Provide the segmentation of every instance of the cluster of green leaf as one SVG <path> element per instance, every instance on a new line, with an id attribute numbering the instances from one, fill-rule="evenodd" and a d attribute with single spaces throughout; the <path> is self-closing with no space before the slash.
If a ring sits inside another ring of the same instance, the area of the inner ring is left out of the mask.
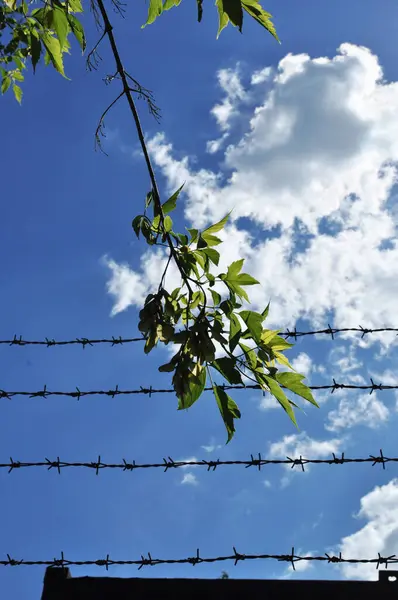
<path id="1" fill-rule="evenodd" d="M 253 18 L 279 41 L 275 27 L 272 22 L 272 15 L 264 10 L 258 0 L 216 0 L 215 4 L 217 8 L 219 17 L 219 25 L 217 38 L 221 32 L 230 22 L 241 31 L 243 26 L 243 17 L 245 12 Z M 143 27 L 154 22 L 159 15 L 175 6 L 179 6 L 182 0 L 150 0 L 149 5 L 147 22 L 143 26 Z M 201 22 L 203 14 L 203 0 L 197 0 L 198 21 Z"/>
<path id="2" fill-rule="evenodd" d="M 144 213 L 136 217 L 132 224 L 137 237 L 142 236 L 150 246 L 162 245 L 169 249 L 168 260 L 157 291 L 148 296 L 140 313 L 139 328 L 145 338 L 145 352 L 149 353 L 159 342 L 174 345 L 176 351 L 168 363 L 159 367 L 160 371 L 173 373 L 172 380 L 179 404 L 179 409 L 187 409 L 195 403 L 208 385 L 213 392 L 230 440 L 235 432 L 235 420 L 241 417 L 238 406 L 227 393 L 228 386 L 243 386 L 252 381 L 264 391 L 272 394 L 296 425 L 293 408 L 298 406 L 284 394 L 286 389 L 317 406 L 309 388 L 303 382 L 304 377 L 293 370 L 284 353 L 292 346 L 275 331 L 263 327 L 268 314 L 268 306 L 261 314 L 247 309 L 249 302 L 246 287 L 259 283 L 252 277 L 242 271 L 244 260 L 238 260 L 229 265 L 226 272 L 215 273 L 220 261 L 218 247 L 222 241 L 216 234 L 224 228 L 229 216 L 202 231 L 192 228 L 184 234 L 174 232 L 171 216 L 182 187 L 162 205 L 132 94 L 136 90 L 131 88 L 128 79 L 135 81 L 123 68 L 103 0 L 92 0 L 91 4 L 96 22 L 102 29 L 101 38 L 90 54 L 94 53 L 103 39 L 108 36 L 117 67 L 117 73 L 123 84 L 123 91 L 104 113 L 122 96 L 126 96 L 137 129 L 153 188 L 146 198 Z M 64 76 L 63 56 L 70 48 L 68 37 L 72 32 L 84 52 L 85 40 L 83 26 L 74 14 L 83 12 L 82 0 L 43 0 L 40 8 L 34 8 L 34 0 L 0 0 L 0 58 L 1 92 L 5 92 L 12 86 L 16 99 L 21 103 L 22 91 L 17 82 L 23 82 L 27 59 L 31 62 L 34 71 L 41 58 Z M 264 11 L 257 0 L 216 0 L 219 16 L 219 34 L 229 22 L 242 30 L 244 10 L 278 39 L 269 14 Z M 152 23 L 163 12 L 180 4 L 181 0 L 150 0 L 147 24 Z M 181 276 L 181 287 L 170 291 L 165 288 L 167 271 L 173 260 Z M 203 11 L 203 0 L 197 0 L 199 22 Z M 113 5 L 121 12 L 119 0 L 112 0 Z M 289 371 L 279 372 L 279 364 Z M 148 210 L 153 210 L 152 219 L 147 216 Z"/>
<path id="3" fill-rule="evenodd" d="M 156 203 L 152 191 L 147 196 L 145 213 L 134 218 L 132 225 L 137 237 L 142 234 L 149 245 L 167 245 L 169 252 L 169 259 L 157 292 L 148 295 L 140 315 L 139 328 L 146 338 L 145 352 L 149 353 L 158 343 L 173 344 L 178 348 L 168 363 L 159 367 L 159 371 L 173 373 L 172 382 L 178 401 L 178 409 L 187 409 L 195 403 L 208 385 L 212 389 L 230 441 L 235 433 L 234 421 L 241 416 L 237 405 L 224 389 L 225 385 L 244 385 L 253 381 L 264 391 L 272 394 L 297 426 L 293 408 L 298 406 L 285 395 L 284 388 L 317 406 L 310 389 L 303 383 L 303 376 L 295 372 L 284 354 L 292 345 L 274 331 L 264 328 L 269 306 L 261 313 L 246 309 L 243 304 L 250 302 L 245 287 L 260 283 L 249 274 L 242 272 L 244 260 L 238 260 L 229 265 L 226 273 L 213 273 L 220 261 L 220 254 L 216 248 L 223 242 L 216 234 L 226 226 L 229 215 L 205 230 L 187 229 L 187 234 L 175 233 L 170 213 L 175 209 L 181 187 L 161 207 Z M 181 275 L 181 286 L 171 291 L 165 288 L 167 268 L 173 258 Z M 153 219 L 148 218 L 147 209 L 153 205 Z M 278 372 L 278 365 L 282 365 L 291 371 Z M 221 378 L 221 383 L 213 383 Z"/>
<path id="4" fill-rule="evenodd" d="M 18 83 L 24 80 L 24 71 L 28 58 L 31 62 L 34 71 L 42 56 L 45 65 L 52 64 L 61 75 L 65 76 L 63 62 L 63 54 L 69 52 L 70 44 L 68 39 L 69 33 L 73 34 L 84 52 L 86 43 L 83 26 L 75 15 L 83 10 L 81 0 L 68 0 L 64 2 L 57 0 L 46 0 L 41 8 L 32 8 L 34 2 L 23 0 L 0 0 L 0 61 L 1 91 L 3 95 L 11 86 L 18 102 L 22 101 L 22 90 Z"/>

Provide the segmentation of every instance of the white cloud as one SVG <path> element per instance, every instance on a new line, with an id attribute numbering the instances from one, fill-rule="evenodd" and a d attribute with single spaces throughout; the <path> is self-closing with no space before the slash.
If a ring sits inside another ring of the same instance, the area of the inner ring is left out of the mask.
<path id="1" fill-rule="evenodd" d="M 285 435 L 281 440 L 270 444 L 269 451 L 269 457 L 277 459 L 285 459 L 287 456 L 295 460 L 301 456 L 308 459 L 323 458 L 332 458 L 332 453 L 338 452 L 344 440 L 336 438 L 327 440 L 317 440 L 310 437 L 304 432 L 297 434 Z M 286 468 L 292 472 L 299 468 L 291 469 L 291 465 L 287 464 Z M 305 468 L 307 472 L 310 465 L 306 465 Z"/>
<path id="2" fill-rule="evenodd" d="M 393 479 L 388 484 L 376 487 L 360 499 L 360 509 L 356 518 L 367 520 L 365 525 L 352 534 L 347 536 L 342 539 L 339 549 L 342 553 L 343 558 L 376 558 L 379 552 L 383 557 L 395 554 L 398 542 L 398 479 Z M 349 579 L 375 580 L 379 577 L 374 564 L 344 564 L 340 566 L 345 577 Z"/>
<path id="3" fill-rule="evenodd" d="M 191 485 L 195 486 L 198 485 L 198 481 L 196 476 L 192 473 L 190 472 L 186 472 L 188 473 L 185 473 L 181 481 L 181 484 L 184 485 Z"/>
<path id="4" fill-rule="evenodd" d="M 313 367 L 313 362 L 309 355 L 302 351 L 296 358 L 291 361 L 292 367 L 298 372 L 306 377 L 308 377 Z"/>
<path id="5" fill-rule="evenodd" d="M 186 458 L 175 461 L 175 462 L 194 463 L 199 462 L 199 460 L 197 457 L 193 456 Z M 188 463 L 187 465 L 180 466 L 180 468 L 185 469 L 190 468 Z"/>
<path id="6" fill-rule="evenodd" d="M 222 448 L 222 445 L 218 444 L 216 444 L 214 439 L 212 439 L 208 445 L 202 445 L 201 448 L 203 448 L 207 453 L 211 453 L 214 452 L 214 451 Z"/>
<path id="7" fill-rule="evenodd" d="M 297 575 L 298 575 L 313 568 L 314 566 L 310 560 L 306 561 L 304 560 L 294 562 L 294 570 L 292 565 L 290 565 L 286 568 L 284 573 L 280 579 L 290 579 Z M 297 555 L 302 556 L 308 556 L 306 557 L 314 556 L 314 552 L 304 551 L 298 548 Z"/>
<path id="8" fill-rule="evenodd" d="M 212 154 L 219 151 L 228 137 L 231 126 L 232 119 L 238 115 L 239 104 L 244 100 L 247 95 L 240 80 L 239 71 L 239 64 L 235 69 L 222 69 L 217 72 L 217 77 L 220 88 L 224 91 L 225 95 L 222 101 L 214 106 L 210 112 L 215 118 L 218 126 L 222 133 L 220 138 L 207 142 L 207 151 Z"/>
<path id="9" fill-rule="evenodd" d="M 247 217 L 265 231 L 254 239 L 237 224 L 229 230 L 223 254 L 236 256 L 235 235 L 245 236 L 245 243 L 239 250 L 247 260 L 246 269 L 262 283 L 250 290 L 254 308 L 262 308 L 271 300 L 269 326 L 293 326 L 298 318 L 305 318 L 313 325 L 320 325 L 333 311 L 335 324 L 341 327 L 359 323 L 372 327 L 393 325 L 395 317 L 395 297 L 398 292 L 398 246 L 396 238 L 396 216 L 389 200 L 396 178 L 395 165 L 398 161 L 398 82 L 385 82 L 377 57 L 365 48 L 343 43 L 335 58 L 311 58 L 306 55 L 288 55 L 279 64 L 278 73 L 272 82 L 255 83 L 256 93 L 251 94 L 231 72 L 224 80 L 226 95 L 245 102 L 245 107 L 250 109 L 249 99 L 258 98 L 264 85 L 262 101 L 253 106 L 247 134 L 226 149 L 224 165 L 230 174 L 226 181 L 224 170 L 218 172 L 207 169 L 194 170 L 187 157 L 180 160 L 174 159 L 172 146 L 161 133 L 150 140 L 149 149 L 155 162 L 166 178 L 168 189 L 173 192 L 185 180 L 186 218 L 200 227 L 217 220 L 234 207 L 231 220 Z M 115 311 L 134 301 L 134 294 L 124 294 L 122 299 L 115 293 Z M 217 114 L 218 124 L 230 124 L 231 111 L 219 108 Z M 275 226 L 281 228 L 279 237 L 268 238 L 265 230 Z M 385 344 L 395 341 L 395 336 L 382 335 Z M 143 265 L 142 277 L 145 281 L 148 274 Z M 379 337 L 367 336 L 370 344 Z M 390 246 L 386 250 L 383 245 L 388 239 Z"/>
<path id="10" fill-rule="evenodd" d="M 271 482 L 270 481 L 266 479 L 266 480 L 263 481 L 264 487 L 269 488 L 273 487 L 272 486 Z"/>
<path id="11" fill-rule="evenodd" d="M 265 68 L 254 72 L 251 77 L 251 85 L 257 85 L 269 80 L 272 75 L 272 68 L 270 67 L 265 67 Z"/>
<path id="12" fill-rule="evenodd" d="M 147 287 L 141 275 L 130 269 L 127 264 L 117 264 L 114 260 L 104 257 L 103 262 L 111 271 L 111 277 L 107 283 L 107 290 L 110 295 L 114 297 L 115 301 L 110 314 L 113 316 L 129 307 L 131 305 L 144 303 Z"/>
<path id="13" fill-rule="evenodd" d="M 388 408 L 377 397 L 375 393 L 371 394 L 367 393 L 355 397 L 349 396 L 345 396 L 340 400 L 337 408 L 328 413 L 328 421 L 325 425 L 326 430 L 335 432 L 344 429 L 348 429 L 359 425 L 363 425 L 373 429 L 377 428 L 387 421 L 389 414 Z"/>
<path id="14" fill-rule="evenodd" d="M 374 381 L 375 384 L 382 383 L 385 385 L 392 385 L 390 386 L 398 385 L 398 372 L 387 369 L 380 373 L 371 371 L 370 375 Z"/>

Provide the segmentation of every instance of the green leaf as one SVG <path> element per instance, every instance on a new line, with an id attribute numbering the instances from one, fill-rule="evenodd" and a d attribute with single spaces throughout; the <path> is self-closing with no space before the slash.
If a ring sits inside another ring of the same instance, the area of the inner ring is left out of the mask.
<path id="1" fill-rule="evenodd" d="M 195 243 L 198 237 L 199 231 L 196 229 L 195 229 L 190 228 L 186 230 L 189 232 L 189 233 L 191 237 L 191 243 Z"/>
<path id="2" fill-rule="evenodd" d="M 305 377 L 297 373 L 284 372 L 276 374 L 276 378 L 279 383 L 291 391 L 308 401 L 315 406 L 319 408 L 319 406 L 315 400 L 309 387 L 305 385 L 302 381 Z"/>
<path id="3" fill-rule="evenodd" d="M 133 229 L 137 237 L 138 239 L 140 234 L 141 229 L 141 225 L 143 218 L 143 216 L 142 215 L 138 215 L 133 219 L 132 224 Z"/>
<path id="4" fill-rule="evenodd" d="M 68 0 L 69 6 L 69 10 L 72 12 L 83 12 L 83 9 L 81 0 Z"/>
<path id="5" fill-rule="evenodd" d="M 205 241 L 206 243 L 207 244 L 202 247 L 206 247 L 206 245 L 210 247 L 218 245 L 222 243 L 222 240 L 216 236 L 213 235 L 208 233 L 202 232 L 199 239 Z M 198 248 L 201 247 L 198 241 Z"/>
<path id="6" fill-rule="evenodd" d="M 149 0 L 148 17 L 146 23 L 141 27 L 143 28 L 147 25 L 148 25 L 154 22 L 159 15 L 163 12 L 163 5 L 162 0 Z"/>
<path id="7" fill-rule="evenodd" d="M 187 383 L 186 388 L 182 394 L 177 395 L 179 402 L 178 410 L 187 409 L 195 403 L 202 393 L 204 389 L 206 382 L 206 369 L 198 363 L 195 367 L 193 372 L 190 371 L 187 378 Z"/>
<path id="8" fill-rule="evenodd" d="M 295 371 L 289 362 L 286 356 L 280 352 L 276 351 L 273 350 L 273 354 L 276 361 L 294 371 Z"/>
<path id="9" fill-rule="evenodd" d="M 174 6 L 178 6 L 181 2 L 181 0 L 165 0 L 163 7 L 163 10 L 168 10 Z"/>
<path id="10" fill-rule="evenodd" d="M 277 35 L 275 27 L 271 20 L 272 15 L 264 10 L 261 6 L 258 0 L 241 0 L 243 9 L 251 16 L 271 34 L 279 43 L 280 41 Z"/>
<path id="11" fill-rule="evenodd" d="M 203 11 L 203 0 L 197 0 L 198 18 L 198 22 L 200 23 L 202 19 Z"/>
<path id="12" fill-rule="evenodd" d="M 165 215 L 171 212 L 176 208 L 177 200 L 178 197 L 181 191 L 185 184 L 182 184 L 182 185 L 162 206 L 162 210 Z"/>
<path id="13" fill-rule="evenodd" d="M 166 215 L 164 219 L 164 228 L 165 232 L 169 233 L 172 229 L 173 225 L 173 222 L 170 216 Z"/>
<path id="14" fill-rule="evenodd" d="M 157 335 L 156 330 L 152 329 L 149 334 L 146 340 L 146 342 L 144 348 L 144 353 L 148 355 L 157 343 Z"/>
<path id="15" fill-rule="evenodd" d="M 14 71 L 13 74 L 13 79 L 20 82 L 24 81 L 24 77 L 22 73 L 19 71 Z"/>
<path id="16" fill-rule="evenodd" d="M 289 349 L 289 348 L 293 347 L 293 344 L 289 343 L 286 339 L 280 336 L 277 335 L 272 337 L 272 338 L 268 343 L 268 344 L 274 352 L 275 351 L 281 351 Z"/>
<path id="17" fill-rule="evenodd" d="M 241 375 L 236 368 L 236 359 L 228 357 L 224 357 L 214 361 L 211 365 L 213 367 L 231 384 L 242 384 L 242 380 Z"/>
<path id="18" fill-rule="evenodd" d="M 225 217 L 215 224 L 212 225 L 202 231 L 202 235 L 206 233 L 207 234 L 213 234 L 218 232 L 222 230 L 225 226 L 227 222 L 232 211 L 225 216 Z"/>
<path id="19" fill-rule="evenodd" d="M 11 79 L 9 75 L 3 77 L 1 85 L 1 92 L 2 94 L 6 93 L 9 88 L 11 84 Z"/>
<path id="20" fill-rule="evenodd" d="M 284 409 L 296 427 L 298 427 L 292 407 L 288 399 L 281 388 L 276 380 L 269 376 L 265 375 L 263 377 L 267 384 L 271 393 L 278 401 Z"/>
<path id="21" fill-rule="evenodd" d="M 214 386 L 213 389 L 216 400 L 227 431 L 228 436 L 227 443 L 232 439 L 235 432 L 234 419 L 238 419 L 242 416 L 237 405 L 232 399 L 224 390 L 221 386 Z"/>
<path id="22" fill-rule="evenodd" d="M 261 336 L 261 340 L 264 345 L 269 345 L 271 341 L 274 337 L 278 335 L 278 331 L 277 331 L 265 329 L 262 332 Z"/>
<path id="23" fill-rule="evenodd" d="M 219 293 L 218 293 L 212 289 L 210 290 L 212 297 L 214 306 L 215 306 L 219 305 L 221 301 L 221 297 Z"/>
<path id="24" fill-rule="evenodd" d="M 65 77 L 62 54 L 61 48 L 58 39 L 49 34 L 46 30 L 42 34 L 42 40 L 45 47 L 47 51 L 49 58 L 52 63 L 54 67 L 59 73 Z"/>
<path id="25" fill-rule="evenodd" d="M 184 234 L 177 233 L 173 233 L 173 237 L 177 240 L 178 240 L 181 245 L 184 246 L 188 245 L 188 237 Z"/>
<path id="26" fill-rule="evenodd" d="M 201 251 L 210 259 L 211 262 L 217 266 L 218 266 L 220 257 L 220 253 L 216 250 L 213 248 L 205 248 Z"/>
<path id="27" fill-rule="evenodd" d="M 257 357 L 255 351 L 251 348 L 239 342 L 239 346 L 243 351 L 245 360 L 247 361 L 252 370 L 256 369 L 257 363 Z"/>
<path id="28" fill-rule="evenodd" d="M 68 18 L 65 10 L 60 7 L 55 5 L 53 10 L 49 11 L 51 27 L 54 29 L 58 38 L 61 50 L 63 49 L 66 41 L 69 29 Z"/>
<path id="29" fill-rule="evenodd" d="M 239 31 L 242 31 L 243 19 L 243 12 L 241 0 L 223 0 L 223 9 L 228 16 L 230 21 L 239 28 Z"/>
<path id="30" fill-rule="evenodd" d="M 232 312 L 230 315 L 230 327 L 229 346 L 232 353 L 238 344 L 241 333 L 241 327 L 240 322 L 237 316 Z"/>
<path id="31" fill-rule="evenodd" d="M 5 4 L 12 10 L 16 10 L 17 6 L 17 0 L 4 0 Z"/>
<path id="32" fill-rule="evenodd" d="M 263 320 L 264 322 L 268 316 L 269 312 L 270 303 L 268 303 L 268 304 L 261 314 L 262 314 Z"/>
<path id="33" fill-rule="evenodd" d="M 240 273 L 245 259 L 240 259 L 240 260 L 233 262 L 228 268 L 227 274 L 221 274 L 220 277 L 232 292 L 239 296 L 239 297 L 249 301 L 247 294 L 241 286 L 244 285 L 252 285 L 260 283 L 249 275 L 245 273 Z"/>
<path id="34" fill-rule="evenodd" d="M 41 42 L 36 31 L 32 29 L 30 37 L 30 48 L 31 58 L 33 70 L 35 73 L 36 66 L 40 59 L 42 48 Z"/>
<path id="35" fill-rule="evenodd" d="M 72 14 L 68 14 L 68 21 L 70 28 L 72 32 L 79 44 L 84 53 L 86 46 L 86 41 L 84 29 L 82 23 Z"/>
<path id="36" fill-rule="evenodd" d="M 245 323 L 255 341 L 259 342 L 261 338 L 262 330 L 262 324 L 263 318 L 261 314 L 253 311 L 245 310 L 239 312 L 239 314 Z"/>
<path id="37" fill-rule="evenodd" d="M 22 100 L 22 96 L 23 94 L 21 87 L 14 83 L 13 88 L 14 95 L 19 104 L 21 104 Z"/>
<path id="38" fill-rule="evenodd" d="M 217 39 L 224 28 L 228 25 L 229 19 L 229 18 L 227 14 L 224 10 L 223 4 L 223 0 L 216 0 L 216 5 L 218 10 L 219 18 L 219 26 L 217 34 Z"/>

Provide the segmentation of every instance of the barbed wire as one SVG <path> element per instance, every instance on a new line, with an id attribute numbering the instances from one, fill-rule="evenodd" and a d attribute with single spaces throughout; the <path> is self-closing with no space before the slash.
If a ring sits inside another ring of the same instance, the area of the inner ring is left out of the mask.
<path id="1" fill-rule="evenodd" d="M 152 386 L 146 387 L 141 386 L 137 389 L 130 389 L 121 390 L 117 384 L 114 389 L 104 390 L 97 390 L 83 391 L 76 387 L 76 391 L 54 391 L 48 390 L 45 384 L 42 390 L 32 391 L 7 391 L 0 388 L 0 398 L 12 399 L 13 397 L 22 396 L 32 398 L 46 398 L 54 396 L 67 397 L 75 398 L 79 400 L 84 397 L 93 395 L 108 396 L 112 398 L 123 395 L 147 395 L 150 397 L 154 394 L 175 394 L 174 389 L 170 388 L 163 389 L 153 388 Z M 338 390 L 368 390 L 371 395 L 375 391 L 391 390 L 398 389 L 398 384 L 395 385 L 377 384 L 370 377 L 370 384 L 356 385 L 358 384 L 342 383 L 336 382 L 333 377 L 333 384 L 307 386 L 312 390 L 329 390 L 333 393 Z M 260 385 L 254 384 L 229 385 L 221 383 L 220 387 L 227 391 L 234 390 L 262 390 L 264 396 L 266 393 Z M 203 391 L 213 391 L 213 387 L 206 387 Z M 288 389 L 281 384 L 280 384 L 281 388 Z"/>
<path id="2" fill-rule="evenodd" d="M 108 553 L 106 558 L 94 560 L 74 561 L 65 558 L 62 551 L 60 559 L 55 558 L 48 560 L 34 560 L 14 559 L 7 553 L 7 560 L 0 560 L 0 566 L 30 566 L 35 565 L 53 567 L 61 567 L 93 565 L 104 567 L 108 570 L 109 566 L 118 565 L 135 565 L 140 569 L 146 566 L 154 566 L 162 564 L 190 564 L 194 566 L 198 564 L 233 561 L 235 566 L 240 562 L 252 560 L 275 560 L 279 562 L 289 562 L 295 571 L 295 564 L 299 562 L 323 562 L 327 564 L 374 564 L 377 569 L 384 565 L 387 569 L 388 565 L 398 563 L 398 557 L 394 555 L 382 557 L 379 552 L 377 558 L 343 558 L 342 554 L 334 555 L 326 553 L 318 556 L 301 556 L 296 554 L 294 546 L 289 554 L 244 554 L 239 552 L 233 546 L 233 554 L 214 557 L 202 557 L 198 548 L 194 556 L 175 559 L 154 559 L 149 551 L 146 558 L 143 554 L 140 559 L 132 560 L 112 560 Z"/>
<path id="3" fill-rule="evenodd" d="M 371 454 L 367 457 L 351 458 L 345 457 L 344 451 L 339 458 L 332 452 L 332 458 L 318 459 L 311 459 L 302 457 L 296 458 L 286 457 L 286 459 L 264 459 L 259 452 L 256 459 L 252 453 L 248 460 L 189 460 L 175 461 L 170 456 L 157 463 L 138 463 L 134 460 L 130 462 L 123 458 L 121 463 L 104 463 L 98 455 L 98 460 L 90 462 L 70 462 L 62 461 L 58 456 L 56 460 L 51 460 L 47 458 L 41 462 L 28 462 L 14 461 L 11 456 L 9 463 L 0 463 L 0 469 L 8 469 L 8 474 L 17 469 L 37 467 L 45 467 L 49 470 L 54 469 L 61 475 L 61 470 L 68 467 L 77 468 L 86 468 L 95 470 L 97 476 L 100 470 L 107 469 L 119 469 L 123 471 L 133 471 L 139 469 L 157 469 L 162 468 L 165 472 L 171 469 L 190 467 L 206 467 L 208 471 L 214 471 L 221 466 L 234 466 L 255 467 L 260 471 L 262 467 L 269 465 L 291 465 L 291 468 L 300 467 L 303 473 L 306 465 L 332 465 L 368 463 L 372 466 L 380 463 L 385 471 L 387 462 L 398 462 L 398 457 L 385 457 L 381 448 L 378 455 Z"/>
<path id="4" fill-rule="evenodd" d="M 8 339 L 0 340 L 0 345 L 19 346 L 19 347 L 31 345 L 48 347 L 74 345 L 80 345 L 84 348 L 101 344 L 106 344 L 112 347 L 135 342 L 142 342 L 146 340 L 144 336 L 132 338 L 123 338 L 122 336 L 107 338 L 92 339 L 84 337 L 68 340 L 57 340 L 47 337 L 42 340 L 27 340 L 20 336 L 14 335 L 13 339 Z M 297 331 L 296 328 L 292 330 L 287 330 L 278 334 L 286 338 L 290 337 L 296 339 L 307 336 L 323 335 L 327 335 L 334 339 L 337 334 L 353 332 L 354 333 L 361 333 L 361 340 L 367 335 L 375 333 L 390 332 L 395 332 L 398 336 L 398 328 L 389 327 L 377 328 L 361 327 L 363 326 L 344 328 L 333 328 L 329 325 L 326 329 L 303 331 Z"/>

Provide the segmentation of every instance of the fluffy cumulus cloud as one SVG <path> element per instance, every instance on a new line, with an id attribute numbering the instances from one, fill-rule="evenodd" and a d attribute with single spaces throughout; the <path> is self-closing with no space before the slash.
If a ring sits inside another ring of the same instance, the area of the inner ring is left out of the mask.
<path id="1" fill-rule="evenodd" d="M 301 456 L 305 458 L 319 458 L 332 457 L 332 453 L 338 452 L 342 444 L 342 440 L 337 438 L 326 440 L 317 440 L 310 437 L 304 432 L 297 434 L 285 435 L 282 440 L 270 444 L 269 450 L 269 454 L 272 458 L 279 459 L 285 458 L 288 456 L 293 459 Z M 287 466 L 290 470 L 291 466 Z"/>
<path id="2" fill-rule="evenodd" d="M 232 226 L 227 232 L 224 251 L 229 263 L 239 253 L 247 262 L 246 270 L 260 281 L 261 285 L 250 289 L 254 307 L 261 308 L 271 299 L 270 326 L 293 326 L 299 318 L 306 318 L 314 325 L 323 325 L 332 311 L 335 325 L 346 326 L 361 323 L 371 327 L 392 325 L 395 315 L 395 297 L 398 291 L 398 253 L 394 194 L 398 156 L 398 82 L 385 82 L 379 59 L 366 48 L 344 43 L 333 58 L 289 54 L 281 60 L 276 71 L 264 64 L 264 69 L 252 74 L 245 85 L 240 81 L 238 71 L 225 70 L 218 74 L 225 97 L 212 111 L 222 134 L 227 132 L 230 138 L 220 170 L 198 169 L 186 158 L 176 160 L 171 142 L 161 133 L 149 141 L 152 157 L 166 179 L 168 189 L 173 191 L 185 181 L 185 217 L 199 227 L 215 221 L 232 209 Z M 142 292 L 154 278 L 154 265 L 159 267 L 159 256 L 155 253 L 143 259 L 140 272 L 134 272 L 113 263 L 109 291 L 115 297 L 114 313 L 141 301 Z M 246 130 L 244 135 L 235 139 L 233 123 L 238 118 L 247 120 L 239 123 L 239 131 Z M 239 101 L 245 104 L 244 116 L 251 109 L 251 117 L 236 115 L 236 105 Z M 130 282 L 137 292 L 126 289 Z"/>
<path id="3" fill-rule="evenodd" d="M 369 392 L 355 397 L 347 395 L 340 399 L 339 403 L 336 409 L 331 410 L 328 414 L 328 419 L 325 425 L 327 430 L 336 432 L 345 429 L 349 429 L 355 426 L 362 425 L 375 429 L 379 428 L 382 424 L 387 422 L 389 415 L 389 410 L 381 400 L 375 394 L 369 395 Z"/>
<path id="4" fill-rule="evenodd" d="M 355 517 L 366 522 L 353 533 L 343 538 L 339 548 L 344 558 L 376 558 L 379 552 L 381 556 L 395 555 L 398 541 L 398 480 L 394 479 L 387 484 L 376 487 L 360 499 L 360 510 Z M 342 568 L 344 576 L 349 579 L 377 580 L 378 574 L 374 564 L 344 564 Z"/>

